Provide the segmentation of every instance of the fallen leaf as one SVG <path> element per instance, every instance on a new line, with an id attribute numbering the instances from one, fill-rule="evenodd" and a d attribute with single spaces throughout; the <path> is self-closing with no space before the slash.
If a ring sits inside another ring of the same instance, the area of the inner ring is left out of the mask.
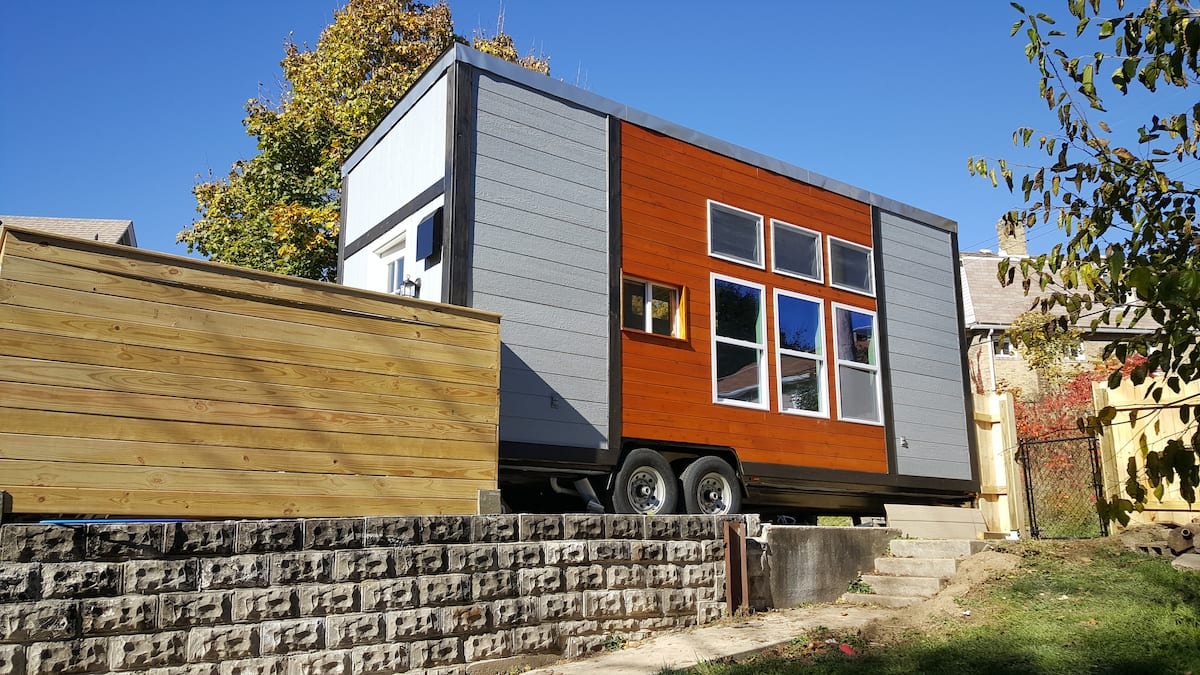
<path id="1" fill-rule="evenodd" d="M 855 650 L 847 644 L 840 644 L 840 650 L 844 653 L 851 656 L 856 655 Z"/>

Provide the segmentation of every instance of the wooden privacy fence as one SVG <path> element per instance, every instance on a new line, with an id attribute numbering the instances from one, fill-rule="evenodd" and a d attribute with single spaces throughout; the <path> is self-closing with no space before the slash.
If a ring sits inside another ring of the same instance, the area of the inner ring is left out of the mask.
<path id="1" fill-rule="evenodd" d="M 479 490 L 496 488 L 499 357 L 498 315 L 139 250 L 17 229 L 0 229 L 0 490 L 10 492 L 14 512 L 199 517 L 250 517 L 475 513 Z"/>
<path id="2" fill-rule="evenodd" d="M 1128 498 L 1124 490 L 1129 459 L 1134 459 L 1140 471 L 1144 471 L 1144 457 L 1141 451 L 1143 436 L 1147 450 L 1162 451 L 1169 440 L 1178 439 L 1188 445 L 1197 429 L 1197 421 L 1194 417 L 1184 424 L 1179 417 L 1179 403 L 1194 405 L 1200 401 L 1200 382 L 1187 383 L 1178 394 L 1165 387 L 1161 402 L 1144 397 L 1152 381 L 1136 386 L 1125 379 L 1119 388 L 1110 390 L 1104 382 L 1092 384 L 1096 411 L 1108 406 L 1116 408 L 1118 414 L 1099 439 L 1104 493 L 1108 500 Z M 1200 514 L 1200 503 L 1190 504 L 1183 500 L 1178 487 L 1172 486 L 1157 500 L 1152 492 L 1148 497 L 1145 511 L 1132 513 L 1130 525 L 1151 522 L 1186 524 Z"/>

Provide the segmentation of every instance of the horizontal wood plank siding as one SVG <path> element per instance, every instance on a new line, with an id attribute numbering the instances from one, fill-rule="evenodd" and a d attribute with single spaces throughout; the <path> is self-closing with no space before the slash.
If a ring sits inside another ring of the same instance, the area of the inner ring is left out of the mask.
<path id="1" fill-rule="evenodd" d="M 322 516 L 476 512 L 479 490 L 496 487 L 500 319 L 497 315 L 23 230 L 4 229 L 0 251 L 0 489 L 11 493 L 16 512 L 206 517 Z"/>
<path id="2" fill-rule="evenodd" d="M 839 421 L 833 413 L 829 420 L 779 413 L 775 356 L 773 290 L 777 288 L 823 299 L 828 327 L 832 301 L 875 310 L 875 299 L 770 272 L 771 218 L 868 246 L 872 245 L 869 206 L 626 123 L 621 130 L 621 165 L 622 273 L 685 288 L 687 339 L 668 339 L 627 330 L 622 332 L 622 406 L 623 436 L 630 438 L 734 447 L 742 461 L 883 473 L 888 470 L 883 427 Z M 711 271 L 766 286 L 769 412 L 712 403 Z M 708 256 L 707 203 L 710 199 L 763 216 L 766 271 Z M 837 410 L 831 360 L 826 383 L 830 409 Z M 825 352 L 833 354 L 832 339 L 826 336 Z"/>
<path id="3" fill-rule="evenodd" d="M 500 440 L 504 441 L 602 449 L 608 447 L 608 359 L 607 124 L 603 117 L 485 73 L 478 74 L 474 170 L 474 214 L 471 249 L 470 306 L 502 313 Z"/>
<path id="4" fill-rule="evenodd" d="M 891 396 L 893 403 L 895 435 L 906 440 L 896 448 L 898 471 L 901 475 L 968 480 L 973 477 L 968 442 L 967 413 L 963 403 L 963 379 L 955 285 L 956 263 L 950 233 L 886 212 L 880 212 L 881 240 L 879 244 L 887 306 L 885 329 L 889 343 Z"/>

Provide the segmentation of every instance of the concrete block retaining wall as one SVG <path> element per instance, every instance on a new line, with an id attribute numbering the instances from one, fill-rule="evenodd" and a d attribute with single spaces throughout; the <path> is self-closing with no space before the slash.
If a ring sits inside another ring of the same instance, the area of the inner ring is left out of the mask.
<path id="1" fill-rule="evenodd" d="M 560 654 L 570 657 L 601 649 L 616 639 L 638 639 L 657 629 L 689 626 L 721 616 L 725 604 L 723 521 L 747 522 L 751 536 L 758 530 L 755 516 L 730 517 L 575 515 L 505 515 L 66 525 L 0 525 L 0 673 L 152 672 L 202 675 L 336 673 L 388 673 L 422 669 L 462 672 L 464 664 L 525 654 Z"/>

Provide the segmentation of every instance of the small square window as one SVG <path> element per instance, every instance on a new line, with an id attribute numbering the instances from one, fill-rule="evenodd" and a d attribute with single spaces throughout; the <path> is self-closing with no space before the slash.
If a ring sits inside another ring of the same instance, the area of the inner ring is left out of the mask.
<path id="1" fill-rule="evenodd" d="M 716 257 L 753 266 L 762 269 L 764 265 L 763 258 L 763 217 L 709 200 L 709 254 Z"/>
<path id="2" fill-rule="evenodd" d="M 626 277 L 623 282 L 622 299 L 622 323 L 623 327 L 655 334 L 674 337 L 681 337 L 679 315 L 679 289 L 673 287 Z"/>
<path id="3" fill-rule="evenodd" d="M 831 237 L 829 238 L 830 269 L 831 283 L 834 287 L 874 296 L 873 263 L 872 249 L 846 241 Z"/>
<path id="4" fill-rule="evenodd" d="M 823 270 L 820 237 L 819 233 L 782 222 L 772 220 L 772 250 L 773 270 L 778 273 L 819 282 L 823 281 Z"/>
<path id="5" fill-rule="evenodd" d="M 1015 346 L 1012 340 L 1007 336 L 1002 336 L 997 339 L 995 354 L 1002 357 L 1016 357 L 1017 355 Z"/>

